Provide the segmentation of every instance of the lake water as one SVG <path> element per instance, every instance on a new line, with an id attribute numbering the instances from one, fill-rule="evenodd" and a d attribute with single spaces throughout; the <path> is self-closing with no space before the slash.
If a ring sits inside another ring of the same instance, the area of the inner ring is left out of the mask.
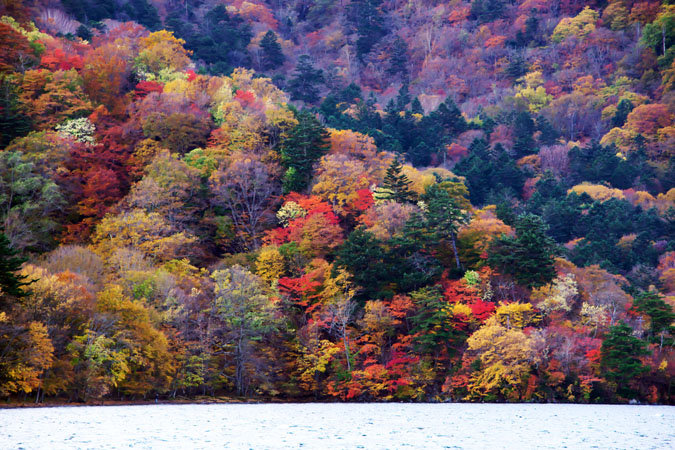
<path id="1" fill-rule="evenodd" d="M 507 449 L 675 449 L 675 408 L 664 406 L 632 406 L 524 404 L 266 404 L 161 405 L 69 407 L 18 409 L 0 409 L 0 449 L 186 449 L 359 449 Z"/>

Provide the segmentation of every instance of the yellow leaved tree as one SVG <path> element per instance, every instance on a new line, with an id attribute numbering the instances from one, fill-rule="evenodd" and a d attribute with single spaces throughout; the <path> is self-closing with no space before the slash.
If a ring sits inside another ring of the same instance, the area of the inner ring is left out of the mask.
<path id="1" fill-rule="evenodd" d="M 480 359 L 480 369 L 471 375 L 468 387 L 469 392 L 467 399 L 478 400 L 488 398 L 500 398 L 515 401 L 523 398 L 532 366 L 541 362 L 541 356 L 536 350 L 540 337 L 533 335 L 528 335 L 518 328 L 508 328 L 500 324 L 498 317 L 491 318 L 467 340 L 468 347 L 467 355 Z"/>

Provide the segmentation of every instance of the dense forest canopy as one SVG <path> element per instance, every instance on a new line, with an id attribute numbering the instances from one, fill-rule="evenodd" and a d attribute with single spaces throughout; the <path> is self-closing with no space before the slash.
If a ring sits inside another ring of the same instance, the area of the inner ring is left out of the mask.
<path id="1" fill-rule="evenodd" d="M 304 399 L 443 401 L 675 402 L 675 6 L 670 0 L 449 0 L 182 0 L 1 0 L 0 29 L 0 398 L 10 401 L 79 401 L 216 396 Z"/>

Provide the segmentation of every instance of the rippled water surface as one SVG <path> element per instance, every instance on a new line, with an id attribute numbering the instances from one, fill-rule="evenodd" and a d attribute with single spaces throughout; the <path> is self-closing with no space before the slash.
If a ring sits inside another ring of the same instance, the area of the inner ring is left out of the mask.
<path id="1" fill-rule="evenodd" d="M 361 448 L 368 449 L 426 448 L 433 449 L 550 449 L 675 449 L 675 408 L 664 406 L 636 406 L 439 404 L 258 404 L 220 405 L 162 405 L 9 409 L 0 410 L 0 449 L 249 449 L 343 449 Z"/>

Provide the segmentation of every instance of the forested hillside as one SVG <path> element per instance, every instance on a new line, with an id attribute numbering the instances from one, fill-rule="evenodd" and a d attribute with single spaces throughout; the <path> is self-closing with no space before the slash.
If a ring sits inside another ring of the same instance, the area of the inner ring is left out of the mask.
<path id="1" fill-rule="evenodd" d="M 0 398 L 9 401 L 82 401 L 189 398 L 208 396 L 293 400 L 518 401 L 675 403 L 675 7 L 671 1 L 417 0 L 1 0 L 0 41 Z"/>

